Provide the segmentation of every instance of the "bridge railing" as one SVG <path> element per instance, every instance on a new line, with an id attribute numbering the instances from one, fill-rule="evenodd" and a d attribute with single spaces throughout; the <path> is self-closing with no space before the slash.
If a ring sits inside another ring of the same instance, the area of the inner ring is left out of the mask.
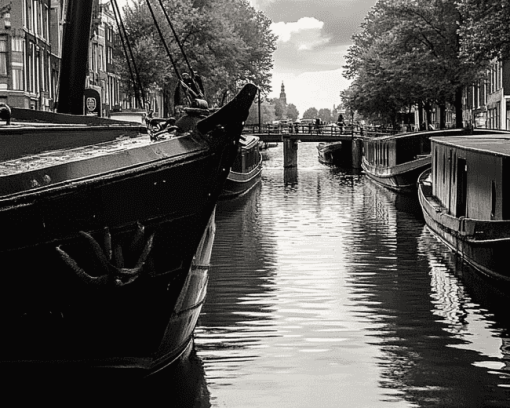
<path id="1" fill-rule="evenodd" d="M 306 134 L 317 134 L 329 136 L 341 135 L 364 136 L 374 137 L 391 135 L 399 133 L 399 131 L 387 128 L 374 127 L 368 126 L 351 125 L 339 126 L 335 124 L 327 124 L 318 126 L 314 124 L 290 124 L 286 125 L 278 124 L 279 125 L 265 124 L 261 126 L 257 124 L 248 124 L 244 126 L 243 133 L 273 135 L 297 134 L 301 133 Z"/>
<path id="2" fill-rule="evenodd" d="M 281 125 L 275 125 L 265 124 L 261 126 L 257 124 L 248 124 L 244 126 L 243 134 L 244 133 L 274 135 L 297 134 L 301 133 L 308 134 L 314 134 L 331 135 L 329 136 L 352 134 L 354 130 L 349 126 L 345 126 L 341 127 L 336 125 L 326 124 L 327 125 L 303 124 Z M 360 131 L 359 127 L 355 127 L 354 134 L 359 134 Z"/>

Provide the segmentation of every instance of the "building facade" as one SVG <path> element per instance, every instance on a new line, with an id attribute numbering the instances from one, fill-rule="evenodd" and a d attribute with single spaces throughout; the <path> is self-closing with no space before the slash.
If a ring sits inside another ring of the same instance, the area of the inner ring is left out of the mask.
<path id="1" fill-rule="evenodd" d="M 94 89 L 100 94 L 102 107 L 102 116 L 109 116 L 111 111 L 117 111 L 121 109 L 121 98 L 120 77 L 116 73 L 113 58 L 114 47 L 116 43 L 115 38 L 115 28 L 116 24 L 111 4 L 111 2 L 106 2 L 101 4 L 96 0 L 93 7 L 93 15 L 91 27 L 91 39 L 89 47 L 88 75 L 86 79 L 86 87 Z"/>
<path id="2" fill-rule="evenodd" d="M 14 107 L 39 110 L 53 111 L 57 100 L 63 32 L 63 24 L 67 0 L 0 0 L 0 101 Z M 121 109 L 122 101 L 120 78 L 115 72 L 113 60 L 113 51 L 116 44 L 115 29 L 116 25 L 110 1 L 94 0 L 89 50 L 88 71 L 85 87 L 94 89 L 101 95 L 101 114 L 106 117 L 112 111 Z"/>
<path id="3" fill-rule="evenodd" d="M 473 126 L 479 128 L 510 130 L 510 60 L 498 61 L 500 60 L 494 60 L 484 78 L 472 86 L 465 89 L 463 96 L 463 120 L 466 125 Z"/>
<path id="4" fill-rule="evenodd" d="M 0 5 L 0 101 L 16 107 L 41 110 L 52 110 L 55 99 L 60 57 L 60 49 L 62 34 L 61 24 L 62 8 L 58 1 L 52 0 L 27 0 L 9 1 L 1 0 Z"/>

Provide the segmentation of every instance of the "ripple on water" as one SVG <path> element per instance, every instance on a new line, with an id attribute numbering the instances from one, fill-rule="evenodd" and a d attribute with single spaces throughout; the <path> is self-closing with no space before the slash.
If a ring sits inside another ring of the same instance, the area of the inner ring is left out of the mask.
<path id="1" fill-rule="evenodd" d="M 222 407 L 260 407 L 376 407 L 390 404 L 394 407 L 431 406 L 496 406 L 508 403 L 507 337 L 510 325 L 506 310 L 485 302 L 465 280 L 469 273 L 451 261 L 450 255 L 424 228 L 416 200 L 400 197 L 373 184 L 362 176 L 318 164 L 315 146 L 300 143 L 299 148 L 299 169 L 293 173 L 282 170 L 281 148 L 267 150 L 261 184 L 244 198 L 217 205 L 217 228 L 207 300 L 196 331 L 197 352 L 203 362 L 212 405 Z"/>

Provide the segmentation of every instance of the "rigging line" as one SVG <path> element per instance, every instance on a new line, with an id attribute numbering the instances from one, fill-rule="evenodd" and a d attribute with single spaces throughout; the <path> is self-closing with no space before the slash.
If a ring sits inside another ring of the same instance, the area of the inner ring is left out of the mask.
<path id="1" fill-rule="evenodd" d="M 167 12 L 165 8 L 164 7 L 162 0 L 159 0 L 159 2 L 160 6 L 171 29 L 174 37 L 180 49 L 186 63 L 191 74 L 192 79 L 198 91 L 200 97 L 204 99 L 204 96 L 200 88 L 196 82 L 195 78 L 195 74 L 194 70 L 193 70 L 185 52 L 181 42 L 180 41 Z"/>
<path id="2" fill-rule="evenodd" d="M 171 54 L 162 32 L 160 28 L 149 0 L 145 0 L 148 6 L 153 19 L 157 30 L 164 47 L 170 60 L 172 64 L 177 77 L 178 77 L 180 84 L 192 94 L 196 99 L 197 95 L 184 81 L 181 76 L 174 60 Z M 187 95 L 189 103 L 191 101 L 188 95 Z"/>
<path id="3" fill-rule="evenodd" d="M 120 13 L 117 2 L 117 0 L 113 0 L 113 4 L 118 16 L 122 29 L 119 28 L 119 33 L 122 31 L 126 39 L 127 46 L 132 61 L 136 76 L 138 86 L 141 93 L 142 98 L 142 102 L 140 106 L 145 109 L 145 95 L 144 91 L 140 77 L 139 71 L 135 62 L 131 45 L 128 39 L 126 30 L 122 19 Z"/>
<path id="4" fill-rule="evenodd" d="M 122 32 L 117 13 L 118 13 L 117 4 L 116 0 L 113 0 L 112 3 L 114 15 L 119 32 L 119 36 L 121 40 L 122 45 L 130 74 L 130 77 L 132 82 L 136 100 L 140 106 L 144 106 L 143 105 L 140 100 L 139 85 L 137 87 L 136 83 L 131 65 L 131 63 L 126 47 L 124 39 L 125 33 Z M 133 63 L 134 65 L 134 60 Z"/>

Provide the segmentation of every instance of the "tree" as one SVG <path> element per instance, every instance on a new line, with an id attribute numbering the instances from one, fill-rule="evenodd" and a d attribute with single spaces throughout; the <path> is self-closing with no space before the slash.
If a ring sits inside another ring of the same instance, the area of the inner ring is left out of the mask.
<path id="1" fill-rule="evenodd" d="M 275 106 L 266 101 L 262 101 L 260 106 L 261 116 L 261 120 L 262 124 L 272 123 L 276 119 L 275 112 Z M 247 124 L 259 124 L 259 110 L 258 101 L 256 100 L 252 105 L 249 112 L 249 115 L 246 121 Z"/>
<path id="2" fill-rule="evenodd" d="M 288 104 L 287 106 L 287 110 L 286 114 L 288 119 L 293 119 L 291 120 L 296 121 L 299 116 L 299 112 L 297 108 L 294 104 Z"/>
<path id="3" fill-rule="evenodd" d="M 316 108 L 314 107 L 310 108 L 308 108 L 303 114 L 303 119 L 313 119 L 317 117 L 318 117 L 318 112 Z"/>
<path id="4" fill-rule="evenodd" d="M 278 98 L 274 98 L 270 100 L 270 103 L 274 105 L 275 107 L 275 115 L 277 119 L 282 119 L 285 117 L 287 108 L 285 104 Z"/>
<path id="5" fill-rule="evenodd" d="M 462 56 L 479 64 L 486 64 L 494 58 L 506 58 L 510 57 L 510 33 L 508 29 L 510 25 L 510 7 L 508 7 L 508 2 L 499 0 L 464 0 L 458 2 L 458 6 L 463 18 L 463 23 L 460 29 L 461 46 Z"/>
<path id="6" fill-rule="evenodd" d="M 271 21 L 262 13 L 257 11 L 245 0 L 204 0 L 191 2 L 184 0 L 164 0 L 164 6 L 194 72 L 200 74 L 203 80 L 207 99 L 211 105 L 218 104 L 246 82 L 252 82 L 266 92 L 270 89 L 270 83 L 272 64 L 272 54 L 275 49 L 276 38 L 270 29 Z M 164 40 L 170 51 L 172 62 L 167 53 L 145 0 L 135 0 L 124 7 L 124 21 L 130 42 L 133 48 L 144 90 L 154 86 L 174 88 L 178 82 L 173 63 L 180 73 L 189 71 L 187 64 L 168 23 L 157 1 L 150 0 L 157 22 L 163 34 Z M 125 78 L 130 78 L 126 63 L 118 60 L 119 75 Z"/>
<path id="7" fill-rule="evenodd" d="M 350 100 L 349 105 L 360 108 L 363 103 L 365 113 L 373 115 L 387 115 L 392 120 L 396 112 L 407 109 L 409 105 L 420 104 L 427 107 L 436 102 L 443 110 L 448 102 L 454 104 L 456 109 L 457 126 L 462 127 L 462 88 L 471 84 L 478 74 L 480 68 L 461 56 L 458 31 L 462 16 L 455 2 L 440 0 L 379 0 L 363 23 L 361 32 L 353 37 L 354 44 L 348 52 L 345 76 L 354 80 L 352 92 L 344 95 L 346 101 Z"/>
<path id="8" fill-rule="evenodd" d="M 328 123 L 332 121 L 333 120 L 331 110 L 326 108 L 321 108 L 318 112 L 318 117 L 324 122 Z"/>
<path id="9" fill-rule="evenodd" d="M 164 84 L 168 70 L 166 61 L 161 56 L 161 52 L 160 45 L 155 41 L 151 32 L 151 28 L 153 24 L 150 14 L 146 7 L 142 7 L 139 3 L 133 3 L 131 7 L 125 7 L 123 20 L 128 32 L 129 43 L 133 52 L 134 60 L 130 60 L 130 65 L 126 64 L 126 59 L 123 49 L 119 47 L 115 49 L 114 59 L 117 72 L 123 79 L 122 84 L 122 90 L 129 96 L 133 96 L 136 94 L 135 89 L 140 93 L 140 97 L 144 97 L 157 84 Z"/>

